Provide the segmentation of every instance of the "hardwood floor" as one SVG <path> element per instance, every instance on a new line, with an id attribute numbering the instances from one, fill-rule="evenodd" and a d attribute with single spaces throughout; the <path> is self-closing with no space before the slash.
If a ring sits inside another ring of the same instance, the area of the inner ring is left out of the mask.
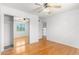
<path id="1" fill-rule="evenodd" d="M 46 40 L 41 40 L 40 38 L 40 41 L 36 43 L 35 43 L 25 46 L 24 45 L 19 47 L 13 48 L 11 48 L 3 52 L 2 51 L 2 55 L 75 55 L 79 54 L 79 49 L 72 47 L 64 45 L 59 43 L 53 42 Z"/>
<path id="2" fill-rule="evenodd" d="M 28 36 L 22 36 L 20 37 L 16 37 L 14 40 L 14 46 L 15 48 L 21 46 L 22 44 L 22 46 L 29 43 L 29 41 Z"/>

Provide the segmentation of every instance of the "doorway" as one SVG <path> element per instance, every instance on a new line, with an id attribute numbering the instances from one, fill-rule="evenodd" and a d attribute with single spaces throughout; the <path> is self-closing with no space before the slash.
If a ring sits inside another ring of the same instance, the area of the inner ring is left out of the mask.
<path id="1" fill-rule="evenodd" d="M 18 52 L 18 51 L 20 52 L 19 50 L 24 49 L 26 48 L 26 45 L 28 45 L 29 44 L 29 22 L 27 18 L 21 18 L 21 17 L 14 17 L 14 47 L 16 51 Z M 18 49 L 20 49 L 18 50 Z"/>
<path id="2" fill-rule="evenodd" d="M 13 16 L 8 15 L 4 15 L 4 50 L 8 49 L 13 47 L 13 42 L 14 41 L 13 38 L 14 40 L 13 36 L 14 38 L 13 34 L 14 30 L 13 32 Z"/>
<path id="3" fill-rule="evenodd" d="M 10 15 L 4 15 L 4 50 L 9 49 L 11 48 L 14 49 L 17 53 L 25 51 L 26 48 L 26 45 L 28 45 L 29 44 L 29 26 L 30 26 L 29 21 L 27 18 L 19 18 L 20 17 L 10 16 Z M 24 50 L 22 50 L 23 48 Z M 22 50 L 22 51 L 21 50 Z"/>

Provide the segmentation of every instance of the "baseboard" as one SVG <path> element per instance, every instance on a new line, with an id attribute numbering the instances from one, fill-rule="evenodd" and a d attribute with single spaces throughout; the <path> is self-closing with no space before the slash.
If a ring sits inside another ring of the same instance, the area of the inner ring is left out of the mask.
<path id="1" fill-rule="evenodd" d="M 78 47 L 74 45 L 69 44 L 67 43 L 54 40 L 50 40 L 46 39 L 49 41 L 58 43 L 64 45 L 68 46 L 79 49 L 79 47 Z"/>

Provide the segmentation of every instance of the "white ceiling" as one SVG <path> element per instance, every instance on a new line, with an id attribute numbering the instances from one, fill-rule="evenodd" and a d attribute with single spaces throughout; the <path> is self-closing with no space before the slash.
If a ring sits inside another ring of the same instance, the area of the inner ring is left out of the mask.
<path id="1" fill-rule="evenodd" d="M 62 3 L 61 5 L 62 7 L 58 9 L 58 8 L 53 10 L 51 13 L 51 15 L 47 15 L 49 14 L 45 12 L 41 12 L 39 13 L 35 11 L 35 8 L 40 7 L 38 6 L 33 3 L 2 3 L 0 4 L 4 5 L 14 8 L 21 10 L 25 12 L 32 13 L 30 14 L 35 14 L 41 17 L 45 17 L 54 15 L 54 14 L 68 10 L 76 8 L 79 8 L 79 4 L 77 3 Z"/>

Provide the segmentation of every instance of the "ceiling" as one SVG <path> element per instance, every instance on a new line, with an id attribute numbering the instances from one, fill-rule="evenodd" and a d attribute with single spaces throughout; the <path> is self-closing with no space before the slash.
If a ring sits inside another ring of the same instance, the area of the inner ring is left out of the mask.
<path id="1" fill-rule="evenodd" d="M 77 8 L 79 8 L 79 4 L 77 3 L 61 3 L 61 8 L 57 9 L 59 8 L 56 9 L 56 8 L 52 10 L 51 15 L 50 15 L 46 12 L 43 11 L 39 13 L 36 11 L 35 12 L 35 8 L 40 7 L 38 6 L 33 3 L 2 3 L 0 4 L 4 5 L 14 8 L 24 11 L 24 12 L 28 12 L 29 13 L 38 15 L 40 17 L 44 17 L 51 16 L 55 14 L 69 10 Z"/>

